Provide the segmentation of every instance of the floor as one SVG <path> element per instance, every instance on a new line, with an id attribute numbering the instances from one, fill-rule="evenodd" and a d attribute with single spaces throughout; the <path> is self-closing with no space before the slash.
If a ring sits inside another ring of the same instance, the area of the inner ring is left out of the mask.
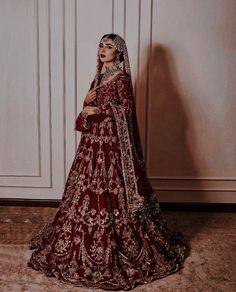
<path id="1" fill-rule="evenodd" d="M 190 240 L 192 250 L 187 258 L 183 269 L 176 273 L 148 284 L 136 287 L 133 291 L 152 292 L 158 291 L 165 292 L 200 292 L 231 292 L 236 291 L 236 213 L 210 212 L 184 212 L 162 211 L 168 221 L 169 227 L 183 232 Z M 55 214 L 56 209 L 43 207 L 39 208 L 33 207 L 24 207 L 0 206 L 0 292 L 7 292 L 27 291 L 34 292 L 42 291 L 55 292 L 61 291 L 72 292 L 87 292 L 95 290 L 75 287 L 65 284 L 54 278 L 48 278 L 39 271 L 35 271 L 29 268 L 26 263 L 30 256 L 32 251 L 28 249 L 28 241 L 43 225 L 51 220 Z M 96 290 L 98 292 L 104 290 Z"/>

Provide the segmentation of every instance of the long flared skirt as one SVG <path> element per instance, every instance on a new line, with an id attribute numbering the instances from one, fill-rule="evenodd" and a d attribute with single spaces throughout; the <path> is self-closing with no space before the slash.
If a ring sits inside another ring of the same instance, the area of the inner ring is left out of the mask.
<path id="1" fill-rule="evenodd" d="M 83 133 L 71 168 L 66 183 L 62 199 L 54 219 L 51 223 L 46 224 L 30 241 L 30 249 L 35 249 L 27 265 L 36 270 L 40 270 L 48 276 L 54 276 L 61 280 L 76 286 L 82 286 L 90 288 L 101 288 L 107 290 L 131 290 L 138 284 L 149 283 L 155 279 L 162 278 L 181 269 L 183 265 L 188 244 L 184 235 L 180 232 L 169 230 L 165 219 L 159 208 L 155 213 L 135 218 L 129 214 L 128 210 L 118 137 L 113 121 L 108 119 L 98 124 L 94 124 L 92 131 L 87 133 Z"/>

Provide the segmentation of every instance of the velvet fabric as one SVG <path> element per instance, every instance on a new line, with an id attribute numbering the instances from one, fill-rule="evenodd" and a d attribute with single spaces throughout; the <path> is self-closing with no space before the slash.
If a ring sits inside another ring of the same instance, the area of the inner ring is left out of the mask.
<path id="1" fill-rule="evenodd" d="M 80 113 L 77 119 L 76 129 L 81 131 L 81 139 L 68 176 L 60 205 L 53 221 L 45 225 L 30 241 L 30 248 L 35 249 L 27 265 L 34 269 L 43 271 L 47 276 L 53 276 L 77 286 L 110 290 L 131 290 L 138 284 L 144 284 L 178 271 L 183 265 L 188 245 L 186 238 L 182 232 L 170 230 L 158 204 L 158 196 L 154 192 L 147 178 L 138 130 L 133 93 L 129 76 L 124 72 L 119 72 L 114 78 L 99 88 L 95 104 L 99 107 L 99 113 L 86 117 Z"/>

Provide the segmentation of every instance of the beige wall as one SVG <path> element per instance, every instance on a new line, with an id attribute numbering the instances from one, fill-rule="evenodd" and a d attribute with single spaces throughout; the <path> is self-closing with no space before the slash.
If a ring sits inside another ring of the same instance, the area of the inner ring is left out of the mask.
<path id="1" fill-rule="evenodd" d="M 112 1 L 108 0 L 50 0 L 0 0 L 0 69 L 1 73 L 0 86 L 0 197 L 7 198 L 60 199 L 63 191 L 64 184 L 81 135 L 73 131 L 75 118 L 82 106 L 82 101 L 95 72 L 96 52 L 99 39 L 104 33 L 113 31 L 120 34 L 126 38 L 132 69 L 140 131 L 148 168 L 148 176 L 161 201 L 222 202 L 236 202 L 236 161 L 235 116 L 236 40 L 235 36 L 236 18 L 236 2 L 232 0 L 144 0 L 116 0 Z"/>
<path id="2" fill-rule="evenodd" d="M 146 135 L 148 170 L 150 179 L 157 189 L 172 190 L 181 190 L 177 193 L 167 194 L 162 192 L 163 199 L 167 196 L 169 200 L 236 202 L 236 97 L 235 93 L 236 79 L 236 40 L 235 36 L 236 20 L 236 1 L 206 1 L 186 0 L 176 1 L 153 1 L 151 52 L 150 61 L 147 105 L 146 109 L 147 117 Z"/>

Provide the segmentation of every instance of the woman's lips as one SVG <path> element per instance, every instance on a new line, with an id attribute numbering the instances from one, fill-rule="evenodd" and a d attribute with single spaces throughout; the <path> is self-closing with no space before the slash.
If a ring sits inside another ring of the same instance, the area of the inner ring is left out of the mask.
<path id="1" fill-rule="evenodd" d="M 102 58 L 107 57 L 105 55 L 101 54 L 100 57 Z"/>

